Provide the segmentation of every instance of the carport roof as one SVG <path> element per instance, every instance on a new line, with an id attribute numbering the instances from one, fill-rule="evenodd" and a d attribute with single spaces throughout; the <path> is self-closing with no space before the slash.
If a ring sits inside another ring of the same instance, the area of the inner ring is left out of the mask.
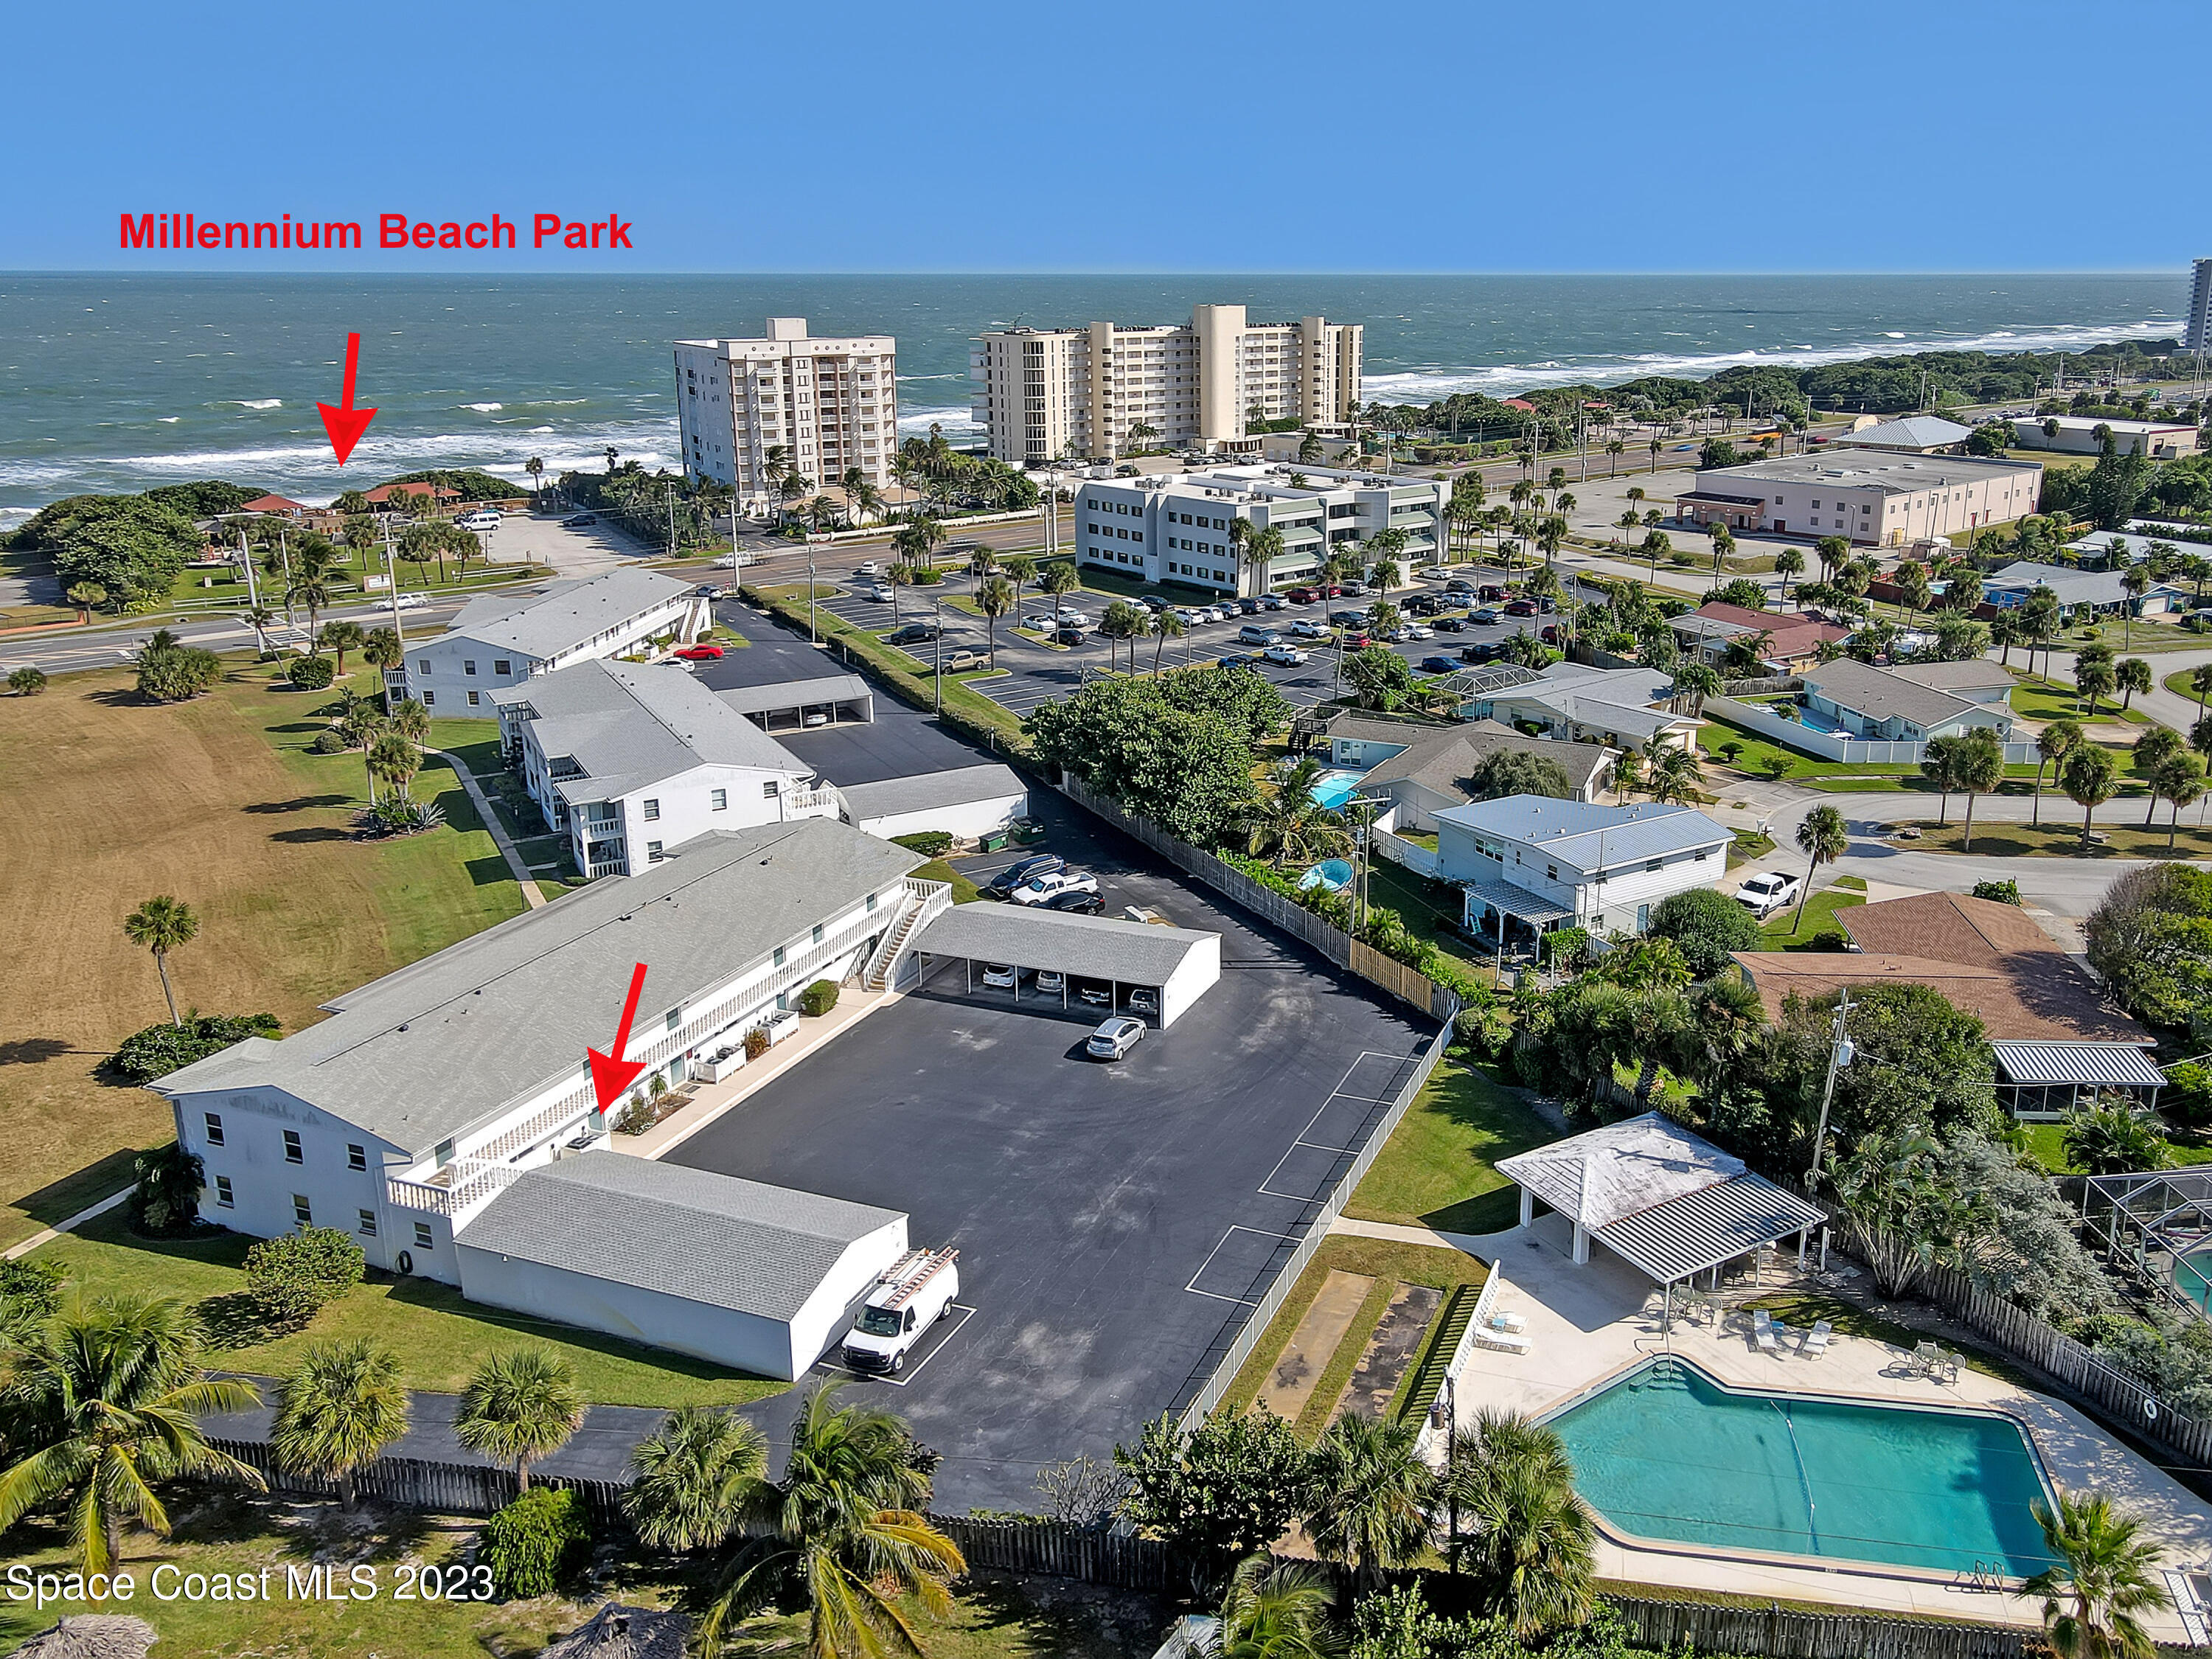
<path id="1" fill-rule="evenodd" d="M 844 674 L 731 687 L 714 694 L 732 708 L 747 714 L 843 702 L 872 700 L 869 684 L 859 675 Z"/>
<path id="2" fill-rule="evenodd" d="M 842 792 L 855 817 L 864 821 L 895 817 L 899 814 L 1026 797 L 1027 787 L 1020 776 L 1003 763 L 987 763 L 846 787 Z"/>
<path id="3" fill-rule="evenodd" d="M 1218 933 L 1042 910 L 1007 903 L 981 902 L 956 906 L 938 917 L 917 936 L 916 947 L 928 954 L 1054 969 L 1083 977 L 1146 987 L 1162 987 L 1196 947 Z"/>
<path id="4" fill-rule="evenodd" d="M 598 1279 L 779 1321 L 796 1317 L 852 1243 L 903 1218 L 899 1212 L 610 1152 L 599 1152 L 527 1170 L 459 1232 L 457 1244 Z"/>

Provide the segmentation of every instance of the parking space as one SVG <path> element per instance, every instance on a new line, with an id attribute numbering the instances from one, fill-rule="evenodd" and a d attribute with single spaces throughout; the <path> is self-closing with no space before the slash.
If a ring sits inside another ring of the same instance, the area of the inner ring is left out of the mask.
<path id="1" fill-rule="evenodd" d="M 1056 799 L 1042 799 L 1048 849 L 1097 874 L 1112 915 L 1133 904 L 1221 939 L 1222 977 L 1170 1030 L 1152 1031 L 1116 1063 L 1084 1059 L 1087 1026 L 1012 1000 L 912 994 L 878 1010 L 672 1152 L 684 1164 L 907 1211 L 916 1243 L 961 1249 L 962 1302 L 976 1311 L 921 1367 L 903 1376 L 896 1405 L 943 1458 L 939 1500 L 951 1508 L 1030 1506 L 1038 1466 L 1085 1452 L 1100 1458 L 1193 1393 L 1282 1267 L 1339 1160 L 1424 1042 L 1427 1024 L 1152 862 L 1149 854 Z M 748 1410 L 775 1437 L 797 1405 L 788 1395 Z M 1006 854 L 960 862 L 979 881 L 1012 859 Z"/>

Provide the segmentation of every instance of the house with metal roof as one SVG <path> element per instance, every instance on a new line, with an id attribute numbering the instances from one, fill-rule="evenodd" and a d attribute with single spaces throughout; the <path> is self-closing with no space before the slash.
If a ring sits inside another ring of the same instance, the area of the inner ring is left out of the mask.
<path id="1" fill-rule="evenodd" d="M 1001 763 L 984 763 L 854 785 L 841 791 L 848 819 L 870 832 L 889 839 L 902 835 L 934 830 L 971 841 L 1000 830 L 1028 811 L 1028 786 L 1019 775 Z"/>
<path id="2" fill-rule="evenodd" d="M 1501 665 L 1448 676 L 1441 686 L 1459 697 L 1458 713 L 1464 720 L 1492 720 L 1563 741 L 1601 743 L 1620 750 L 1644 750 L 1655 743 L 1690 747 L 1702 721 L 1674 708 L 1671 672 L 1638 666 L 1614 670 L 1561 661 L 1540 671 Z"/>
<path id="3" fill-rule="evenodd" d="M 1607 1125 L 1498 1161 L 1498 1170 L 1519 1185 L 1521 1228 L 1532 1224 L 1537 1203 L 1567 1218 L 1572 1225 L 1572 1260 L 1586 1266 L 1594 1240 L 1667 1289 L 1669 1316 L 1673 1289 L 1796 1235 L 1801 1261 L 1812 1235 L 1827 1221 L 1821 1209 L 1748 1170 L 1743 1161 L 1656 1112 Z"/>
<path id="4" fill-rule="evenodd" d="M 1331 768 L 1361 771 L 1360 793 L 1390 800 L 1385 829 L 1425 830 L 1433 828 L 1434 813 L 1470 799 L 1474 774 L 1490 756 L 1504 750 L 1550 760 L 1565 775 L 1571 799 L 1590 802 L 1611 785 L 1620 751 L 1604 744 L 1530 737 L 1492 719 L 1446 725 L 1387 720 L 1348 711 L 1333 717 L 1319 732 Z"/>
<path id="5" fill-rule="evenodd" d="M 1803 708 L 1816 729 L 1873 741 L 1923 743 L 1935 737 L 1959 734 L 1978 727 L 1993 730 L 2001 742 L 2010 738 L 2014 718 L 2004 702 L 1986 703 L 1906 675 L 1847 659 L 1802 669 Z"/>
<path id="6" fill-rule="evenodd" d="M 906 1213 L 619 1153 L 594 1151 L 528 1170 L 497 1194 L 458 1235 L 460 1281 L 470 1300 L 689 1354 L 760 1376 L 795 1381 L 845 1329 L 854 1308 L 908 1248 Z"/>
<path id="7" fill-rule="evenodd" d="M 483 1206 L 527 1171 L 607 1134 L 584 1050 L 613 1040 L 612 1022 L 637 963 L 649 968 L 627 1057 L 647 1066 L 629 1093 L 686 1080 L 704 1060 L 775 1017 L 811 981 L 858 976 L 873 985 L 910 975 L 910 934 L 950 900 L 945 884 L 912 879 L 921 856 L 830 818 L 808 818 L 696 837 L 636 876 L 588 885 L 325 1003 L 328 1018 L 279 1040 L 249 1039 L 162 1077 L 152 1087 L 171 1103 L 180 1145 L 204 1162 L 209 1216 L 240 1232 L 269 1237 L 311 1223 L 354 1232 L 372 1267 L 461 1283 L 453 1239 Z"/>
<path id="8" fill-rule="evenodd" d="M 1598 934 L 1644 933 L 1653 906 L 1672 894 L 1712 884 L 1723 877 L 1731 832 L 1702 812 L 1681 804 L 1646 802 L 1610 806 L 1530 795 L 1516 795 L 1451 807 L 1436 814 L 1438 872 L 1463 890 L 1463 924 L 1469 933 L 1492 939 L 1502 952 L 1560 927 L 1583 927 Z"/>
<path id="9" fill-rule="evenodd" d="M 625 567 L 594 576 L 547 585 L 519 598 L 511 592 L 481 595 L 466 604 L 443 635 L 408 642 L 403 664 L 384 674 L 392 695 L 419 700 L 438 717 L 495 718 L 491 692 L 584 660 L 629 655 L 654 648 L 656 642 L 690 643 L 713 626 L 711 604 L 689 583 L 654 571 Z"/>
<path id="10" fill-rule="evenodd" d="M 2170 613 L 2187 608 L 2191 602 L 2189 591 L 2168 584 L 2153 583 L 2139 599 L 2127 592 L 2122 569 L 2088 569 L 2021 561 L 2005 566 L 1984 580 L 1983 602 L 2002 610 L 2025 607 L 2037 587 L 2048 588 L 2058 601 L 2060 621 L 2069 623 L 2080 617 L 2117 616 L 2127 611 L 2138 617 Z M 2107 538 L 2094 538 L 2071 545 L 2082 556 L 2102 559 Z"/>
<path id="11" fill-rule="evenodd" d="M 1972 434 L 1972 428 L 1937 416 L 1917 415 L 1863 425 L 1831 441 L 1828 449 L 1854 448 L 1885 451 L 1901 453 L 1934 454 L 1949 452 L 1966 442 Z"/>

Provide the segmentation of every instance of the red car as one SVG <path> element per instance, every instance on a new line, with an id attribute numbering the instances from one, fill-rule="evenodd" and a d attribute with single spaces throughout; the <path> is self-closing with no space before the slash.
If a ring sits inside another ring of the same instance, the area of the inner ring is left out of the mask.
<path id="1" fill-rule="evenodd" d="M 696 661 L 720 659 L 725 653 L 722 646 L 710 644 L 696 644 L 676 651 L 673 654 L 680 659 Z"/>
<path id="2" fill-rule="evenodd" d="M 1374 642 L 1370 635 L 1364 629 L 1358 629 L 1346 633 L 1342 642 L 1346 649 L 1364 649 Z"/>
<path id="3" fill-rule="evenodd" d="M 1525 599 L 1517 599 L 1504 606 L 1504 614 L 1517 617 L 1532 617 L 1538 614 L 1536 605 L 1531 601 Z"/>

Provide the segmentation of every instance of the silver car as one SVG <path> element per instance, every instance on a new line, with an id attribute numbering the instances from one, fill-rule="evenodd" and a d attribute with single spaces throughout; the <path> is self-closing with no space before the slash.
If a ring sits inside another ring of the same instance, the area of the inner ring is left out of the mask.
<path id="1" fill-rule="evenodd" d="M 1125 1056 L 1144 1036 L 1146 1029 L 1143 1020 L 1118 1016 L 1103 1022 L 1094 1032 L 1086 1043 L 1086 1054 L 1097 1059 L 1116 1060 Z"/>

